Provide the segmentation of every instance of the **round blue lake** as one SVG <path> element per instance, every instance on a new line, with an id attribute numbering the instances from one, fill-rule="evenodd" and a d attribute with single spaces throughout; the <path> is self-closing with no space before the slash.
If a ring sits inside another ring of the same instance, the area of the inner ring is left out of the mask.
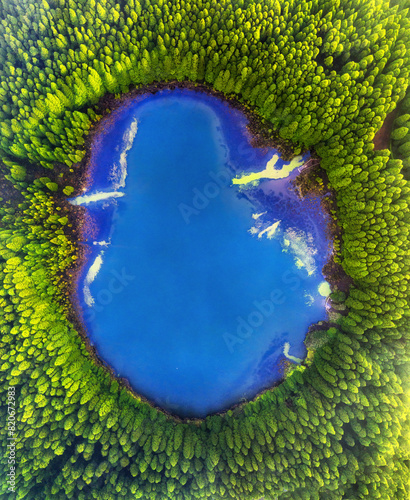
<path id="1" fill-rule="evenodd" d="M 88 222 L 83 244 L 89 247 L 88 258 L 78 282 L 78 293 L 88 334 L 99 354 L 119 376 L 127 379 L 136 392 L 164 409 L 183 417 L 203 417 L 250 399 L 282 378 L 282 362 L 288 356 L 303 359 L 306 353 L 303 342 L 310 324 L 326 318 L 324 278 L 321 271 L 330 250 L 325 230 L 327 219 L 320 206 L 320 199 L 313 197 L 301 199 L 290 184 L 309 156 L 295 159 L 291 165 L 281 160 L 273 148 L 252 148 L 244 114 L 215 97 L 190 90 L 165 90 L 131 100 L 112 113 L 93 143 L 90 165 L 90 181 L 85 193 L 71 202 L 86 206 Z"/>

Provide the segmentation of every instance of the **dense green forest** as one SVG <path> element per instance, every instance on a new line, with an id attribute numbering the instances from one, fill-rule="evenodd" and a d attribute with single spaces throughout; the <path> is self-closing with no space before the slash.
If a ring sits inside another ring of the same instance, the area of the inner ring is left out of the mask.
<path id="1" fill-rule="evenodd" d="M 358 499 L 407 500 L 410 494 L 409 345 L 409 252 L 410 92 L 406 97 L 410 67 L 410 20 L 406 2 L 381 0 L 104 0 L 0 0 L 0 126 L 1 188 L 0 269 L 1 471 L 4 479 L 9 470 L 7 446 L 8 388 L 15 387 L 16 470 L 14 494 L 5 479 L 0 486 L 0 498 L 67 500 L 110 499 L 176 500 L 199 499 Z M 335 258 L 354 282 L 349 293 L 332 295 L 348 309 L 333 327 L 311 341 L 315 348 L 304 364 L 291 372 L 283 383 L 240 408 L 200 421 L 182 422 L 149 406 L 112 378 L 106 369 L 97 365 L 68 317 L 70 309 L 67 282 L 79 255 L 74 224 L 65 202 L 84 159 L 86 136 L 103 113 L 100 99 L 108 93 L 118 96 L 134 88 L 171 80 L 198 82 L 236 98 L 258 114 L 276 135 L 293 143 L 296 152 L 309 149 L 317 154 L 337 201 L 336 217 L 341 231 Z M 390 149 L 374 151 L 373 138 L 389 113 L 397 109 Z"/>

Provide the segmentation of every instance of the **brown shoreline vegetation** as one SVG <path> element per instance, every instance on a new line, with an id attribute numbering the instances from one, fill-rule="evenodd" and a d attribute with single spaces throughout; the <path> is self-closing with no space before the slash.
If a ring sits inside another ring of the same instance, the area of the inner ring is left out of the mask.
<path id="1" fill-rule="evenodd" d="M 248 121 L 247 127 L 252 147 L 265 148 L 275 148 L 287 162 L 299 153 L 292 144 L 269 131 L 269 124 L 261 120 L 256 112 L 236 99 L 214 90 L 205 85 L 188 82 L 171 81 L 164 83 L 154 83 L 150 85 L 136 88 L 125 94 L 116 95 L 108 94 L 102 97 L 95 107 L 96 112 L 100 117 L 90 128 L 83 147 L 85 151 L 84 159 L 70 170 L 71 175 L 65 176 L 64 185 L 68 184 L 74 187 L 74 191 L 69 198 L 80 195 L 87 187 L 92 175 L 91 154 L 93 142 L 113 119 L 112 112 L 121 107 L 131 104 L 137 97 L 155 93 L 167 89 L 188 89 L 207 93 L 222 100 L 245 115 Z M 71 205 L 60 189 L 56 197 L 57 204 L 67 210 L 70 223 L 70 235 L 78 250 L 75 266 L 68 271 L 66 276 L 65 307 L 68 319 L 79 334 L 93 362 L 107 370 L 111 379 L 115 380 L 135 398 L 146 403 L 152 408 L 179 422 L 200 424 L 204 418 L 183 418 L 162 407 L 135 391 L 127 379 L 116 375 L 114 370 L 99 354 L 96 347 L 91 344 L 87 329 L 82 319 L 82 312 L 77 293 L 78 283 L 89 253 L 85 238 L 91 237 L 94 231 L 93 222 L 84 207 Z M 336 208 L 335 197 L 328 186 L 327 176 L 324 170 L 320 168 L 320 158 L 311 150 L 311 160 L 313 164 L 303 169 L 294 182 L 301 196 L 322 196 L 322 207 L 329 217 L 326 231 L 330 247 L 333 247 L 335 239 L 340 237 L 341 231 L 332 215 Z M 334 252 L 332 251 L 323 269 L 326 280 L 339 290 L 347 291 L 352 281 L 344 272 L 343 268 L 334 259 Z M 286 372 L 292 365 L 284 358 L 281 365 L 284 377 L 269 387 L 259 392 L 253 399 L 239 402 L 226 409 L 209 415 L 222 415 L 241 412 L 243 406 L 256 400 L 265 393 L 280 385 L 284 381 Z M 309 327 L 305 340 L 315 332 L 327 329 L 333 325 L 330 321 L 324 320 Z M 57 175 L 62 166 L 57 166 L 56 173 L 52 175 L 53 171 L 45 172 L 62 187 L 61 181 Z M 41 168 L 43 176 L 46 169 Z"/>
<path id="2" fill-rule="evenodd" d="M 342 229 L 337 222 L 336 214 L 337 210 L 336 194 L 330 187 L 328 177 L 326 171 L 320 167 L 320 157 L 312 150 L 310 159 L 294 181 L 294 185 L 301 197 L 310 196 L 317 196 L 321 197 L 321 206 L 324 212 L 328 217 L 326 232 L 330 252 L 327 260 L 321 271 L 331 287 L 332 291 L 327 300 L 328 307 L 326 312 L 328 316 L 328 320 L 322 320 L 309 326 L 304 342 L 308 350 L 308 355 L 300 365 L 306 366 L 313 355 L 316 348 L 326 342 L 326 338 L 321 333 L 336 325 L 330 316 L 339 315 L 347 315 L 348 311 L 345 309 L 339 309 L 337 300 L 331 299 L 341 292 L 344 295 L 348 295 L 350 287 L 353 283 L 353 279 L 347 275 L 337 258 L 336 253 L 341 244 L 342 238 Z M 317 346 L 317 336 L 321 340 Z"/>

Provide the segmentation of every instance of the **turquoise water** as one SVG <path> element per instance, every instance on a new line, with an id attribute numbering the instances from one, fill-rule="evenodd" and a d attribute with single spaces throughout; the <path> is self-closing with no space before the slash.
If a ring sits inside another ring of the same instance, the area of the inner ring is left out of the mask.
<path id="1" fill-rule="evenodd" d="M 86 206 L 89 220 L 83 243 L 89 248 L 88 261 L 78 282 L 78 293 L 90 339 L 100 355 L 119 376 L 127 378 L 134 390 L 159 406 L 183 417 L 200 417 L 223 410 L 240 401 L 253 398 L 257 393 L 281 379 L 280 362 L 285 359 L 283 352 L 286 342 L 290 344 L 289 354 L 301 358 L 306 354 L 303 341 L 310 323 L 326 318 L 325 299 L 317 290 L 324 280 L 321 269 L 327 257 L 328 245 L 325 234 L 325 217 L 316 198 L 300 200 L 289 186 L 290 179 L 262 180 L 255 186 L 233 186 L 231 179 L 244 173 L 264 170 L 275 150 L 251 148 L 244 115 L 215 98 L 199 92 L 176 89 L 138 98 L 114 112 L 92 147 L 91 179 L 83 198 L 73 201 Z M 276 232 L 268 231 L 278 221 Z"/>

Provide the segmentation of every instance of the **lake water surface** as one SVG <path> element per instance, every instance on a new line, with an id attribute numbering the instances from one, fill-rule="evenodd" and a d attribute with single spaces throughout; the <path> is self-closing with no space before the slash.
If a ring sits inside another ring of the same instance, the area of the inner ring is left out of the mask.
<path id="1" fill-rule="evenodd" d="M 213 96 L 186 90 L 165 91 L 140 97 L 115 111 L 94 143 L 91 161 L 91 180 L 85 194 L 72 202 L 86 206 L 90 220 L 84 242 L 89 248 L 89 256 L 78 283 L 78 293 L 90 339 L 103 359 L 121 376 L 127 378 L 134 389 L 159 406 L 183 417 L 202 417 L 254 396 L 280 379 L 284 352 L 302 359 L 306 353 L 303 342 L 310 324 L 326 318 L 325 299 L 318 291 L 324 280 L 321 270 L 329 251 L 325 231 L 326 218 L 316 198 L 299 199 L 288 184 L 299 173 L 297 168 L 286 178 L 274 180 L 263 178 L 247 184 L 244 175 L 264 171 L 276 150 L 251 148 L 244 115 Z M 274 167 L 274 176 L 289 163 L 279 160 Z"/>

